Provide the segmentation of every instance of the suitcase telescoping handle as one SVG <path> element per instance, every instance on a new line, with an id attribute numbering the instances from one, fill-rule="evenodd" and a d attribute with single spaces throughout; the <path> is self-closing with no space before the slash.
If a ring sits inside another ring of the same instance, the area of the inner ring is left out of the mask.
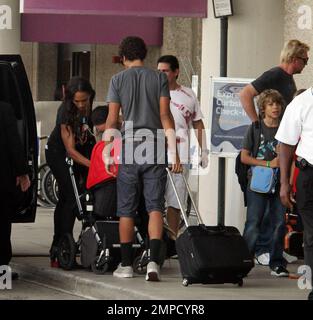
<path id="1" fill-rule="evenodd" d="M 186 227 L 189 227 L 188 218 L 185 210 L 183 206 L 179 195 L 176 188 L 172 175 L 172 173 L 169 168 L 166 168 L 168 175 L 176 197 L 180 208 L 181 213 L 185 223 Z M 192 196 L 191 190 L 187 181 L 183 173 L 179 173 L 182 175 L 184 183 L 185 183 L 187 190 L 189 196 L 193 207 L 195 211 L 198 220 L 198 224 L 203 225 L 203 221 L 201 217 L 197 207 Z"/>

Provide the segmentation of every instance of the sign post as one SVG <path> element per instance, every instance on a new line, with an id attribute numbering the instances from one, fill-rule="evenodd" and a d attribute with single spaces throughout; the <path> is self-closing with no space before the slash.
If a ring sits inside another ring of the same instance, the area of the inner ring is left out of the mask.
<path id="1" fill-rule="evenodd" d="M 228 27 L 228 16 L 233 15 L 232 4 L 232 0 L 213 0 L 214 16 L 221 19 L 221 37 L 220 60 L 220 77 L 227 77 L 227 49 Z M 218 225 L 225 225 L 225 169 L 226 165 L 225 158 L 220 157 L 219 160 L 218 183 Z"/>

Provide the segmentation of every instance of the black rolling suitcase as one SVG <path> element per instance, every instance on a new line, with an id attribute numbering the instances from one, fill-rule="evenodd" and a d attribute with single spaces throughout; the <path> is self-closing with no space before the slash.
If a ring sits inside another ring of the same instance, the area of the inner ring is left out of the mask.
<path id="1" fill-rule="evenodd" d="M 176 248 L 184 286 L 194 283 L 211 284 L 233 283 L 242 286 L 244 278 L 254 266 L 253 259 L 244 240 L 239 231 L 235 227 L 217 226 L 205 226 L 194 202 L 187 182 L 184 176 L 184 180 L 199 223 L 197 226 L 189 226 L 188 220 L 183 207 L 176 190 L 170 171 L 168 169 L 168 175 L 177 197 L 186 227 L 186 230 L 176 239 Z"/>

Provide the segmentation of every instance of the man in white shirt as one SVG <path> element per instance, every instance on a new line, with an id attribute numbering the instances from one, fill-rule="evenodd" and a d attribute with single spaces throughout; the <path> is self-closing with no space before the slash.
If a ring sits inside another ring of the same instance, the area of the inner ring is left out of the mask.
<path id="1" fill-rule="evenodd" d="M 190 88 L 180 85 L 177 81 L 179 73 L 179 63 L 177 58 L 172 55 L 166 55 L 158 58 L 158 70 L 165 73 L 168 79 L 171 99 L 170 104 L 171 112 L 174 118 L 177 141 L 177 145 L 181 163 L 184 164 L 184 174 L 187 175 L 189 160 L 189 131 L 190 127 L 193 127 L 201 150 L 201 166 L 205 168 L 208 164 L 208 151 L 206 145 L 205 129 L 202 119 L 203 117 L 201 112 L 199 103 L 195 94 Z M 167 205 L 167 220 L 170 227 L 176 236 L 179 228 L 180 214 L 179 205 L 169 181 L 167 183 L 165 197 Z M 184 203 L 186 200 L 187 192 L 181 174 L 175 174 L 173 178 L 179 195 Z M 172 161 L 169 158 L 169 163 Z"/>
<path id="2" fill-rule="evenodd" d="M 310 88 L 295 98 L 287 107 L 282 120 L 278 131 L 275 138 L 281 142 L 280 151 L 281 186 L 280 195 L 282 203 L 287 207 L 291 208 L 295 202 L 290 183 L 290 178 L 291 166 L 295 150 L 296 149 L 297 160 L 296 164 L 300 169 L 297 181 L 297 190 L 296 197 L 297 207 L 303 221 L 304 233 L 304 254 L 305 264 L 310 267 L 310 272 L 306 272 L 306 275 L 310 275 L 309 284 L 312 284 L 313 256 L 313 147 L 313 89 Z M 308 300 L 313 300 L 313 289 L 308 296 Z"/>

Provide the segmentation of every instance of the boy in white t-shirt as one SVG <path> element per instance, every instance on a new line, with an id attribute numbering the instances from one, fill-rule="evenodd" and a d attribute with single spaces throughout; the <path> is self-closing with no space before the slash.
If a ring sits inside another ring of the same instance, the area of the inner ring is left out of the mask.
<path id="1" fill-rule="evenodd" d="M 189 131 L 190 127 L 193 127 L 201 150 L 201 165 L 205 168 L 208 164 L 208 151 L 206 145 L 205 130 L 199 103 L 195 94 L 190 88 L 180 85 L 177 81 L 179 73 L 179 66 L 178 59 L 172 55 L 166 55 L 158 58 L 158 70 L 165 73 L 168 79 L 171 99 L 170 104 L 170 108 L 175 122 L 175 126 L 177 141 L 177 146 L 181 162 L 184 166 L 185 176 L 188 172 L 189 156 Z M 179 228 L 180 214 L 179 206 L 172 187 L 167 181 L 165 197 L 167 205 L 167 217 L 168 225 L 169 225 L 176 237 Z M 181 199 L 185 202 L 187 191 L 182 178 L 181 174 L 175 174 L 173 178 Z M 171 163 L 171 159 L 169 159 L 169 163 Z"/>

